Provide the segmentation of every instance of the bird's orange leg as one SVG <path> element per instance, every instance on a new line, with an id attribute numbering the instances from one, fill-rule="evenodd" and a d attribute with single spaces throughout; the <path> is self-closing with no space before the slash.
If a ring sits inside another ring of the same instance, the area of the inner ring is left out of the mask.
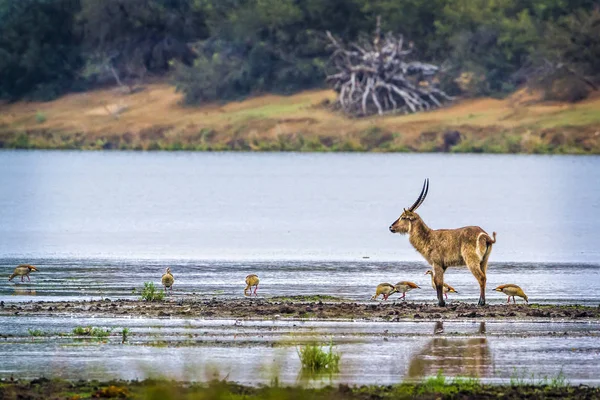
<path id="1" fill-rule="evenodd" d="M 257 293 L 258 285 L 255 286 L 254 294 L 257 296 Z"/>
<path id="2" fill-rule="evenodd" d="M 448 297 L 447 293 L 444 293 L 446 299 L 448 299 Z"/>
<path id="3" fill-rule="evenodd" d="M 29 275 L 26 275 L 27 278 L 30 283 L 30 280 Z"/>

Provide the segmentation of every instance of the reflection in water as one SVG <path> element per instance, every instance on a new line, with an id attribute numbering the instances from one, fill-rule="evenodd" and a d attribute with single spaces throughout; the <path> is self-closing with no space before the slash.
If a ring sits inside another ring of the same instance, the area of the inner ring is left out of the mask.
<path id="1" fill-rule="evenodd" d="M 17 287 L 19 286 L 15 286 L 13 291 L 13 295 L 16 296 L 35 296 L 36 294 L 36 289 Z"/>
<path id="2" fill-rule="evenodd" d="M 493 369 L 490 349 L 486 337 L 464 339 L 440 337 L 429 341 L 421 351 L 412 356 L 407 374 L 408 378 L 420 378 L 437 374 L 438 370 L 443 369 L 443 375 L 488 377 L 492 376 Z M 437 321 L 433 330 L 435 335 L 444 334 L 443 322 Z M 485 322 L 480 322 L 478 333 L 482 335 L 486 333 Z"/>

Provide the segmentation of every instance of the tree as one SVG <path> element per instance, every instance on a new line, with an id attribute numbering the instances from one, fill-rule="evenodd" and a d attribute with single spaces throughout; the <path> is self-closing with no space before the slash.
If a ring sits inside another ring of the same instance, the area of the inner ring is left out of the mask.
<path id="1" fill-rule="evenodd" d="M 0 0 L 0 97 L 14 100 L 26 95 L 32 98 L 46 100 L 53 98 L 69 89 L 82 62 L 80 54 L 80 39 L 75 24 L 75 16 L 79 9 L 79 0 Z"/>

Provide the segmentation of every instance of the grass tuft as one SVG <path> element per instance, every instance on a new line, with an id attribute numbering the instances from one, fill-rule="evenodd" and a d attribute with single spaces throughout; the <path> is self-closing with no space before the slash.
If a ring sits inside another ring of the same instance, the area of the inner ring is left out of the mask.
<path id="1" fill-rule="evenodd" d="M 308 344 L 302 347 L 297 350 L 302 366 L 302 371 L 310 374 L 329 373 L 335 373 L 339 372 L 339 363 L 341 356 L 340 354 L 333 351 L 333 343 L 330 342 L 328 351 L 325 351 L 320 344 L 314 343 Z"/>
<path id="2" fill-rule="evenodd" d="M 38 337 L 46 335 L 46 332 L 43 331 L 39 329 L 28 329 L 28 332 L 30 336 L 34 337 Z"/>
<path id="3" fill-rule="evenodd" d="M 164 290 L 160 290 L 155 286 L 153 282 L 145 282 L 141 294 L 141 299 L 145 301 L 162 301 L 165 296 Z"/>
<path id="4" fill-rule="evenodd" d="M 111 334 L 112 330 L 111 328 L 103 329 L 103 328 L 87 326 L 87 327 L 78 326 L 73 329 L 73 334 L 77 336 L 88 336 L 92 337 L 101 338 L 107 337 Z"/>

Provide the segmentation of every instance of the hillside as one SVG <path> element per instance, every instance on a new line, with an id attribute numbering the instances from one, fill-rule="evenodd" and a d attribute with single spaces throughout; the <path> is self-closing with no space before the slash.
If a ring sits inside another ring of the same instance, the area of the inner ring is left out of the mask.
<path id="1" fill-rule="evenodd" d="M 332 91 L 309 91 L 286 97 L 265 95 L 226 104 L 213 104 L 194 108 L 181 106 L 181 95 L 175 92 L 172 86 L 162 83 L 154 83 L 133 94 L 124 94 L 113 88 L 67 95 L 50 102 L 21 102 L 0 105 L 0 148 L 83 149 L 299 151 L 428 151 L 600 154 L 600 96 L 596 95 L 585 101 L 575 104 L 541 102 L 523 90 L 504 100 L 487 98 L 460 100 L 447 108 L 419 114 L 350 119 L 327 106 L 336 97 Z"/>

